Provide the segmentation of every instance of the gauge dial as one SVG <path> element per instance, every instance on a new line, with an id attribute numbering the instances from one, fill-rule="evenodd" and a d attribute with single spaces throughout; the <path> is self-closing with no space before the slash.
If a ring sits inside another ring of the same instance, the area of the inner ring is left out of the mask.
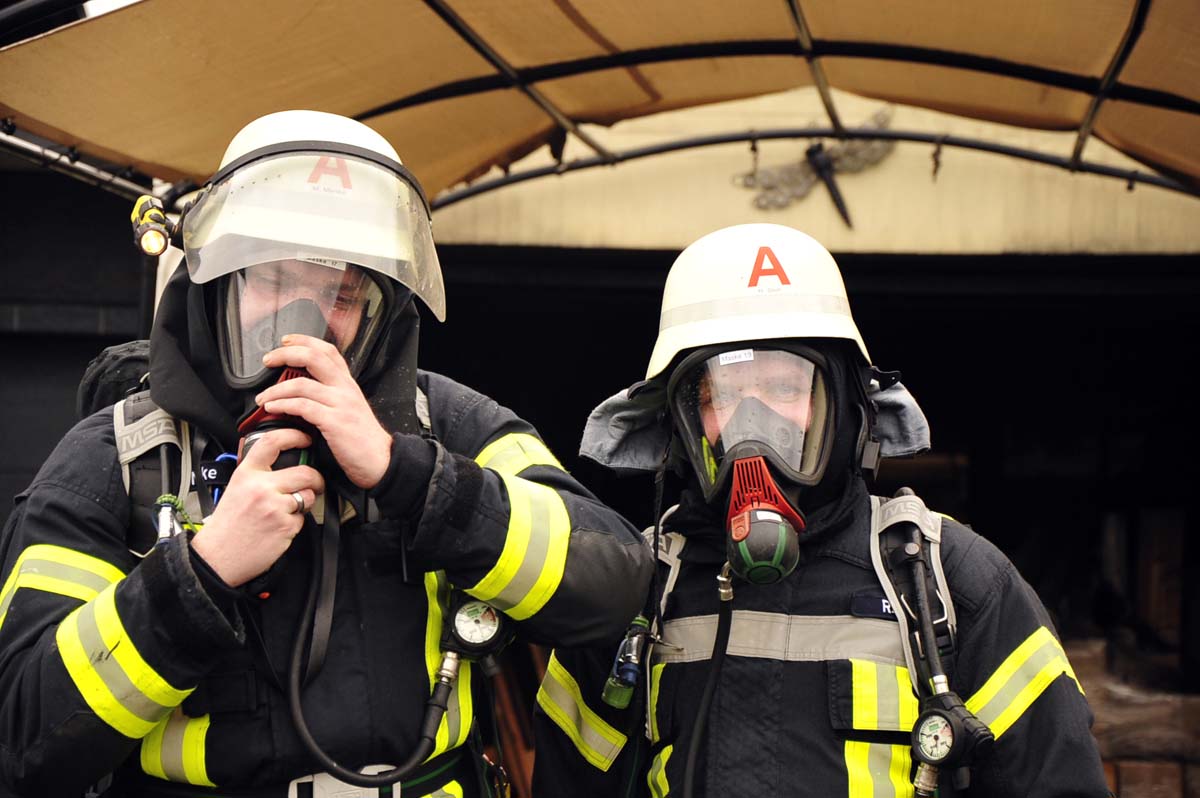
<path id="1" fill-rule="evenodd" d="M 918 743 L 923 754 L 931 761 L 940 761 L 950 754 L 954 741 L 954 736 L 952 727 L 948 719 L 940 714 L 930 714 L 921 721 L 918 732 Z"/>
<path id="2" fill-rule="evenodd" d="M 473 645 L 481 645 L 489 642 L 500 632 L 500 620 L 497 610 L 485 602 L 474 600 L 465 603 L 455 612 L 454 623 L 455 631 L 459 638 L 466 643 Z"/>

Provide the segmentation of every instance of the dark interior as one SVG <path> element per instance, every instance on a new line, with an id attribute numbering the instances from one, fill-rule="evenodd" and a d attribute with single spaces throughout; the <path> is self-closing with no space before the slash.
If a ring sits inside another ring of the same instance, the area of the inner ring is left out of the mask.
<path id="1" fill-rule="evenodd" d="M 920 256 L 838 254 L 859 325 L 877 366 L 900 370 L 931 421 L 934 449 L 930 456 L 886 463 L 875 490 L 888 495 L 901 485 L 912 485 L 931 506 L 970 524 L 1006 551 L 1039 591 L 1065 637 L 1108 637 L 1113 669 L 1138 661 L 1137 677 L 1162 688 L 1200 690 L 1200 581 L 1191 443 L 1197 382 L 1188 351 L 1200 332 L 1200 280 L 1194 256 Z M 425 315 L 421 363 L 487 393 L 533 422 L 569 469 L 640 527 L 651 522 L 653 487 L 649 478 L 617 479 L 576 457 L 580 431 L 590 409 L 606 396 L 642 378 L 656 330 L 660 291 L 674 252 L 447 246 L 441 249 L 448 294 L 448 321 L 443 325 Z M 0 220 L 0 443 L 0 518 L 74 419 L 74 392 L 85 365 L 103 346 L 136 337 L 142 268 L 128 235 L 128 205 L 121 200 L 51 173 L 5 173 L 7 211 Z"/>

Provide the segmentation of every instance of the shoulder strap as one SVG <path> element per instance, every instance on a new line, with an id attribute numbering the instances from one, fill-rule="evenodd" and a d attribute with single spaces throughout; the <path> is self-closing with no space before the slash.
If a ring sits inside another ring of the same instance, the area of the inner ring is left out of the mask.
<path id="1" fill-rule="evenodd" d="M 154 510 L 157 498 L 163 493 L 163 461 L 160 446 L 172 445 L 178 454 L 176 463 L 166 462 L 168 485 L 171 477 L 177 474 L 179 480 L 174 492 L 183 500 L 185 509 L 192 518 L 202 518 L 202 512 L 198 496 L 193 487 L 191 436 L 190 425 L 174 418 L 154 404 L 148 391 L 142 391 L 120 401 L 114 406 L 113 417 L 114 433 L 123 482 L 130 499 L 131 521 L 127 542 L 130 551 L 141 557 L 152 547 L 157 536 L 154 519 Z"/>
<path id="2" fill-rule="evenodd" d="M 919 696 L 928 691 L 920 683 L 920 672 L 913 654 L 915 611 L 916 602 L 912 598 L 912 576 L 905 569 L 894 573 L 891 556 L 908 542 L 900 532 L 899 522 L 912 522 L 921 531 L 927 561 L 930 565 L 927 590 L 931 598 L 931 608 L 936 616 L 933 620 L 941 654 L 948 657 L 953 651 L 957 625 L 955 611 L 941 561 L 941 516 L 930 512 L 920 498 L 912 494 L 889 499 L 872 496 L 871 553 L 873 567 L 898 621 L 902 646 L 911 681 Z M 934 595 L 938 603 L 933 604 Z"/>
<path id="3" fill-rule="evenodd" d="M 680 554 L 688 541 L 683 535 L 677 532 L 666 531 L 665 524 L 679 506 L 675 504 L 664 513 L 660 522 L 659 546 L 657 554 L 658 561 L 666 565 L 668 569 L 667 577 L 663 584 L 659 607 L 660 615 L 665 613 L 669 597 L 675 585 L 681 565 Z M 653 547 L 654 526 L 649 526 L 641 532 L 648 547 Z M 652 634 L 660 635 L 663 631 L 652 627 Z"/>

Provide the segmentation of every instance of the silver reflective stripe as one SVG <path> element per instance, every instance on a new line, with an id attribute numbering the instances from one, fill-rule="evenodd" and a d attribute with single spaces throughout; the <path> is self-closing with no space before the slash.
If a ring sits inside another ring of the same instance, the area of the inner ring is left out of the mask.
<path id="1" fill-rule="evenodd" d="M 888 777 L 890 773 L 893 753 L 893 746 L 888 744 L 870 743 L 868 754 L 868 767 L 874 787 L 873 794 L 874 798 L 895 798 L 896 792 Z"/>
<path id="2" fill-rule="evenodd" d="M 1069 669 L 1069 664 L 1058 642 L 1047 632 L 1037 637 L 1044 642 L 1014 668 L 1007 659 L 996 674 L 1006 679 L 999 690 L 981 707 L 971 706 L 979 720 L 990 726 L 998 737 L 997 727 L 1006 730 L 1045 688 L 1047 684 Z M 1001 726 L 1000 719 L 1007 713 L 1014 716 Z M 1015 714 L 1011 709 L 1015 707 L 1020 709 Z M 1023 695 L 1031 690 L 1033 696 Z M 1047 676 L 1041 676 L 1044 669 Z"/>
<path id="3" fill-rule="evenodd" d="M 800 616 L 752 611 L 734 610 L 727 654 L 742 657 L 814 662 L 854 658 L 895 665 L 904 665 L 903 651 L 895 622 L 885 620 L 847 616 Z M 682 650 L 659 645 L 654 652 L 654 661 L 668 663 L 710 660 L 716 634 L 717 618 L 715 614 L 666 621 L 664 641 Z"/>
<path id="4" fill-rule="evenodd" d="M 736 315 L 757 315 L 803 313 L 816 313 L 849 316 L 850 311 L 847 299 L 843 296 L 821 295 L 773 294 L 710 300 L 663 310 L 660 322 L 660 331 L 686 324 L 710 319 Z"/>
<path id="5" fill-rule="evenodd" d="M 415 404 L 415 409 L 417 418 L 423 430 L 427 432 L 432 432 L 432 425 L 430 413 L 428 396 L 418 387 L 416 391 Z"/>
<path id="6" fill-rule="evenodd" d="M 540 491 L 528 491 L 531 531 L 519 567 L 511 579 L 493 599 L 488 602 L 501 611 L 509 611 L 524 599 L 537 582 L 545 564 L 551 541 L 551 518 L 550 497 Z M 556 494 L 550 494 L 555 500 L 559 500 Z"/>
<path id="7" fill-rule="evenodd" d="M 911 756 L 908 746 L 847 740 L 845 751 L 849 798 L 912 798 L 914 792 L 908 775 L 911 768 Z"/>
<path id="8" fill-rule="evenodd" d="M 875 682 L 877 706 L 877 729 L 903 729 L 900 716 L 901 700 L 894 667 L 876 667 L 876 678 Z"/>
<path id="9" fill-rule="evenodd" d="M 0 619 L 4 618 L 17 588 L 29 586 L 23 583 L 30 580 L 21 577 L 37 576 L 64 582 L 91 590 L 93 594 L 98 593 L 110 584 L 110 580 L 96 573 L 69 565 L 48 560 L 32 558 L 22 560 L 14 581 L 11 577 L 12 588 L 0 595 Z"/>
<path id="10" fill-rule="evenodd" d="M 172 714 L 166 723 L 163 733 L 160 752 L 162 769 L 169 780 L 178 782 L 187 783 L 188 779 L 184 765 L 184 734 L 187 728 L 189 718 L 180 711 Z"/>
<path id="11" fill-rule="evenodd" d="M 590 762 L 601 770 L 607 771 L 622 749 L 625 741 L 623 736 L 615 741 L 607 738 L 598 732 L 584 715 L 575 696 L 555 678 L 549 674 L 542 682 L 541 689 L 545 697 L 558 711 L 554 720 L 568 723 L 574 730 L 583 746 L 580 750 Z M 542 702 L 543 709 L 546 703 Z"/>
<path id="12" fill-rule="evenodd" d="M 158 723 L 172 708 L 161 705 L 149 698 L 131 680 L 103 640 L 96 618 L 95 603 L 88 603 L 82 607 L 77 616 L 78 637 L 84 651 L 89 653 L 90 665 L 117 702 L 136 717 L 153 725 Z"/>

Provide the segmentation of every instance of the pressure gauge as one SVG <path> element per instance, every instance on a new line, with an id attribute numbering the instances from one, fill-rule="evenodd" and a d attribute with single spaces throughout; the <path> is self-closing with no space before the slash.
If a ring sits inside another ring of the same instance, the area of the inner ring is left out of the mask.
<path id="1" fill-rule="evenodd" d="M 502 612 L 484 601 L 478 600 L 459 590 L 452 590 L 450 596 L 443 627 L 442 650 L 455 651 L 468 660 L 478 661 L 499 652 L 509 641 L 513 635 L 512 624 Z"/>
<path id="2" fill-rule="evenodd" d="M 937 711 L 929 711 L 919 720 L 916 731 L 917 746 L 923 760 L 931 764 L 936 764 L 946 759 L 953 749 L 955 738 L 953 725 L 948 717 Z"/>
<path id="3" fill-rule="evenodd" d="M 472 646 L 485 646 L 499 635 L 501 623 L 500 614 L 494 607 L 482 601 L 472 600 L 462 604 L 455 613 L 453 620 L 455 634 L 465 644 Z"/>

